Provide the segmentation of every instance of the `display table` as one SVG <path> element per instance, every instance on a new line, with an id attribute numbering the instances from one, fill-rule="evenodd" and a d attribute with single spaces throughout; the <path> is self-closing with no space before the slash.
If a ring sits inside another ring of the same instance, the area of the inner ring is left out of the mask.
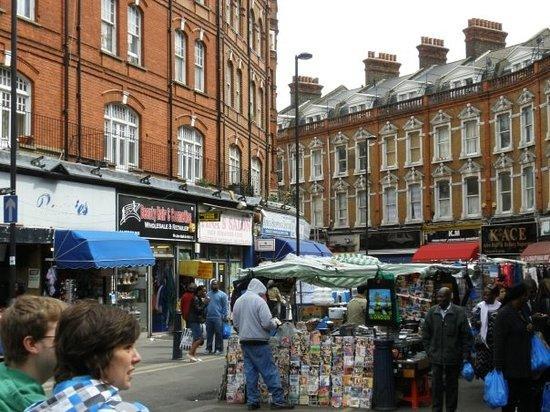
<path id="1" fill-rule="evenodd" d="M 396 379 L 405 381 L 410 390 L 409 394 L 404 396 L 403 400 L 411 403 L 411 406 L 414 410 L 418 408 L 420 403 L 431 403 L 431 394 L 428 376 L 430 369 L 430 364 L 427 357 L 423 357 L 418 359 L 413 359 L 397 360 L 395 363 L 396 367 L 395 372 Z"/>

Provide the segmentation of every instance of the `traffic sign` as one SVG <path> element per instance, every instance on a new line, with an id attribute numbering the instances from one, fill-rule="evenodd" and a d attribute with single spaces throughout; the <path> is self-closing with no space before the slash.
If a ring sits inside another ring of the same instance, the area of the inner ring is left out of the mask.
<path id="1" fill-rule="evenodd" d="M 4 223 L 17 223 L 18 217 L 18 199 L 16 195 L 8 195 L 4 197 Z"/>

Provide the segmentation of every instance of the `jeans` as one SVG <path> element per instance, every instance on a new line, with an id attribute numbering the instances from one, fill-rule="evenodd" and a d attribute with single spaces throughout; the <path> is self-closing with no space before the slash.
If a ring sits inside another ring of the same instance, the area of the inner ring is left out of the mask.
<path id="1" fill-rule="evenodd" d="M 215 346 L 214 350 L 217 351 L 223 352 L 223 323 L 221 318 L 208 318 L 206 321 L 206 330 L 207 338 L 206 351 L 212 351 L 212 346 L 215 335 Z"/>
<path id="2" fill-rule="evenodd" d="M 242 344 L 242 348 L 244 356 L 244 370 L 246 382 L 247 405 L 260 404 L 260 398 L 258 386 L 259 373 L 261 375 L 268 389 L 272 396 L 273 404 L 285 404 L 285 400 L 278 369 L 273 360 L 270 346 L 268 344 L 256 345 Z"/>
<path id="3" fill-rule="evenodd" d="M 502 412 L 514 412 L 517 406 L 519 412 L 536 412 L 540 411 L 540 405 L 536 405 L 536 398 L 537 400 L 536 391 L 534 385 L 534 381 L 528 378 L 522 379 L 516 379 L 511 378 L 507 379 L 509 390 L 508 404 L 502 408 Z"/>
<path id="4" fill-rule="evenodd" d="M 445 394 L 445 400 L 446 410 L 449 412 L 453 412 L 457 411 L 458 395 L 458 380 L 461 369 L 461 365 L 448 365 L 432 364 L 432 410 L 435 412 L 443 412 L 443 399 Z"/>

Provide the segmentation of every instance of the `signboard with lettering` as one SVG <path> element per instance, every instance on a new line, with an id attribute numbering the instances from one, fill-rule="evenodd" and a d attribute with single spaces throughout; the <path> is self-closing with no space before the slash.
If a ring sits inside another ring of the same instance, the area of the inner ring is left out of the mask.
<path id="1" fill-rule="evenodd" d="M 199 220 L 202 221 L 219 222 L 220 220 L 220 211 L 208 211 L 206 212 L 199 212 Z"/>
<path id="2" fill-rule="evenodd" d="M 152 239 L 175 240 L 188 240 L 193 241 L 195 238 L 196 227 L 195 220 L 195 205 L 169 201 L 158 200 L 147 198 L 120 194 L 118 197 L 118 230 L 136 232 L 142 237 Z"/>
<path id="3" fill-rule="evenodd" d="M 263 217 L 262 221 L 261 234 L 265 236 L 296 238 L 296 217 L 291 215 L 264 210 L 262 210 Z M 300 218 L 299 223 L 300 239 L 309 240 L 310 234 L 310 224 L 305 219 Z"/>
<path id="4" fill-rule="evenodd" d="M 265 251 L 269 252 L 270 251 L 275 251 L 275 239 L 256 239 L 256 246 L 255 248 L 257 252 L 261 252 Z"/>
<path id="5" fill-rule="evenodd" d="M 198 241 L 201 243 L 252 246 L 252 216 L 245 214 L 234 213 L 227 211 L 222 211 L 219 222 L 211 221 L 199 221 L 198 228 Z"/>
<path id="6" fill-rule="evenodd" d="M 482 253 L 491 256 L 519 255 L 529 244 L 537 241 L 537 229 L 535 221 L 528 223 L 515 223 L 492 225 L 482 226 Z"/>

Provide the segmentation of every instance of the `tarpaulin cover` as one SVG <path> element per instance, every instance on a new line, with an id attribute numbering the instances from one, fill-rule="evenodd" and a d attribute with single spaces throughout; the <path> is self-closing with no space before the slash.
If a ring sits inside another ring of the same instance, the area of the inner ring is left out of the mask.
<path id="1" fill-rule="evenodd" d="M 269 260 L 280 260 L 291 253 L 296 254 L 296 238 L 277 237 L 275 240 L 275 251 L 269 252 L 261 252 L 260 256 Z M 324 244 L 312 241 L 300 240 L 300 256 L 332 256 L 332 254 Z"/>
<path id="2" fill-rule="evenodd" d="M 434 242 L 422 246 L 417 250 L 412 259 L 413 264 L 423 262 L 456 261 L 460 260 L 464 261 L 468 261 L 479 257 L 479 242 Z"/>
<path id="3" fill-rule="evenodd" d="M 550 241 L 542 241 L 534 243 L 527 246 L 525 250 L 521 253 L 521 258 L 527 262 L 532 263 L 550 263 Z"/>
<path id="4" fill-rule="evenodd" d="M 54 236 L 54 259 L 58 268 L 73 269 L 95 269 L 154 265 L 155 260 L 148 240 L 142 238 L 134 233 L 128 232 L 88 231 L 56 230 Z"/>

